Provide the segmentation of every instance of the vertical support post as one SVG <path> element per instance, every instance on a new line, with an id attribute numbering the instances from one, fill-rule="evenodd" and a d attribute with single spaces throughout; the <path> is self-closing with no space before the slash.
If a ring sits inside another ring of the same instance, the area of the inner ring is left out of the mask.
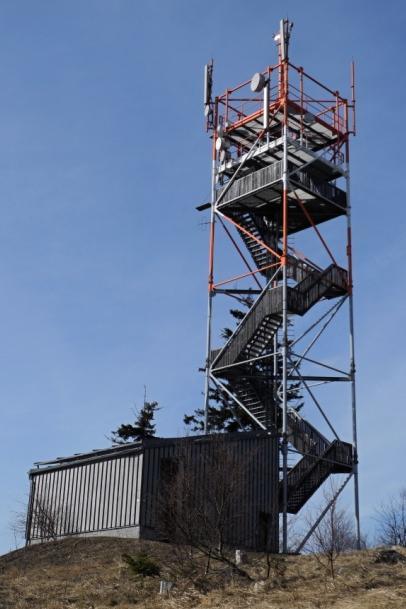
<path id="1" fill-rule="evenodd" d="M 204 406 L 204 433 L 208 435 L 209 429 L 208 415 L 209 405 L 210 377 L 211 341 L 212 314 L 214 291 L 214 251 L 215 229 L 215 215 L 216 193 L 216 148 L 215 148 L 217 133 L 217 124 L 216 129 L 213 135 L 212 166 L 211 171 L 211 201 L 210 224 L 209 264 L 208 285 L 207 325 L 206 334 L 206 350 L 205 373 Z M 215 117 L 217 117 L 217 98 L 216 101 L 216 108 Z"/>
<path id="2" fill-rule="evenodd" d="M 282 407 L 283 411 L 282 428 L 282 453 L 283 463 L 282 467 L 283 473 L 283 514 L 282 518 L 283 536 L 283 553 L 287 553 L 288 545 L 288 529 L 287 515 L 288 499 L 288 482 L 287 478 L 288 472 L 288 451 L 287 428 L 287 363 L 288 355 L 287 351 L 288 347 L 288 330 L 287 307 L 287 267 L 285 258 L 283 266 L 283 278 L 282 301 L 283 312 L 282 335 Z"/>
<path id="3" fill-rule="evenodd" d="M 304 71 L 302 67 L 301 66 L 299 70 L 300 78 L 300 87 L 299 85 L 300 91 L 300 135 L 299 142 L 300 140 L 300 145 L 304 146 L 304 119 L 303 121 L 304 113 L 304 77 L 303 73 Z"/>
<path id="4" fill-rule="evenodd" d="M 288 244 L 288 163 L 287 147 L 288 107 L 287 103 L 288 89 L 288 64 L 289 22 L 281 20 L 280 38 L 282 65 L 282 96 L 284 117 L 283 122 L 283 158 L 282 162 L 283 210 L 283 221 L 282 248 L 283 252 L 282 263 L 283 267 L 282 288 L 282 402 L 283 415 L 282 422 L 283 492 L 283 513 L 282 517 L 283 533 L 283 554 L 288 552 L 288 522 L 287 518 L 288 500 L 288 452 L 287 425 L 288 389 L 287 384 L 288 368 L 288 322 L 287 299 L 287 266 Z"/>
<path id="5" fill-rule="evenodd" d="M 267 143 L 269 143 L 269 85 L 269 76 L 263 90 L 263 128 L 266 134 Z"/>
<path id="6" fill-rule="evenodd" d="M 356 133 L 356 111 L 355 88 L 355 63 L 356 62 L 352 61 L 351 66 L 351 95 L 352 123 L 351 132 L 355 137 Z M 347 130 L 350 129 L 348 125 Z M 348 117 L 346 122 L 348 123 Z"/>
<path id="7" fill-rule="evenodd" d="M 354 501 L 355 523 L 356 528 L 357 548 L 361 550 L 361 536 L 360 521 L 359 498 L 358 459 L 357 432 L 356 390 L 355 371 L 356 373 L 355 360 L 354 329 L 353 290 L 352 265 L 352 247 L 351 224 L 351 208 L 350 185 L 349 140 L 347 135 L 346 148 L 346 182 L 347 204 L 347 253 L 348 265 L 349 287 L 349 339 L 350 361 L 351 391 L 352 432 L 353 456 Z"/>
<path id="8" fill-rule="evenodd" d="M 273 419 L 272 423 L 277 427 L 278 421 L 277 408 L 278 410 L 278 389 L 277 385 L 278 373 L 278 329 L 276 329 L 273 339 L 273 354 L 272 361 L 273 383 Z"/>
<path id="9" fill-rule="evenodd" d="M 25 547 L 29 546 L 31 542 L 33 515 L 34 509 L 35 489 L 35 485 L 36 486 L 34 477 L 30 474 L 30 488 L 28 505 L 27 512 L 25 527 Z"/>

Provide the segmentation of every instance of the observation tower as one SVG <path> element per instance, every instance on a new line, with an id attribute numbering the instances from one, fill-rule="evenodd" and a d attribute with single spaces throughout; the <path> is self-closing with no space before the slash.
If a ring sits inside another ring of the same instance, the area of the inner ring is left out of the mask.
<path id="1" fill-rule="evenodd" d="M 211 201 L 196 208 L 210 211 L 207 341 L 205 373 L 205 432 L 210 433 L 209 404 L 211 388 L 215 388 L 250 419 L 254 428 L 266 431 L 279 439 L 279 504 L 283 533 L 282 552 L 288 551 L 288 514 L 296 514 L 332 474 L 345 474 L 325 513 L 349 481 L 353 481 L 357 540 L 360 544 L 354 340 L 350 181 L 350 136 L 355 134 L 355 89 L 353 64 L 350 100 L 320 82 L 290 60 L 289 43 L 293 23 L 283 19 L 274 38 L 278 52 L 278 61 L 246 81 L 213 97 L 213 61 L 205 67 L 204 104 L 207 130 L 212 140 L 212 178 Z M 215 333 L 217 303 L 226 298 L 246 301 L 250 297 L 247 312 L 224 345 L 218 345 Z M 224 241 L 230 243 L 241 266 L 238 273 L 234 264 L 228 277 L 223 272 L 231 257 L 225 255 Z M 319 522 L 319 517 L 296 549 L 300 551 Z M 345 363 L 337 364 L 345 352 Z"/>

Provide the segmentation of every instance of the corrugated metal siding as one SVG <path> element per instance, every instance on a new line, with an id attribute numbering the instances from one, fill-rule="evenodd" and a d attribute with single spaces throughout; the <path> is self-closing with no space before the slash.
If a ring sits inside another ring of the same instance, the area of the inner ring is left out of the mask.
<path id="1" fill-rule="evenodd" d="M 105 457 L 100 461 L 89 463 L 77 462 L 73 465 L 60 466 L 31 473 L 31 492 L 27 525 L 27 537 L 29 541 L 51 537 L 97 532 L 119 528 L 138 526 L 140 513 L 140 498 L 143 454 L 138 452 L 137 454 L 113 458 Z"/>
<path id="2" fill-rule="evenodd" d="M 175 458 L 180 461 L 185 454 L 196 484 L 197 492 L 202 494 L 210 477 L 209 460 L 219 446 L 210 436 L 172 439 L 152 439 L 144 442 L 142 448 L 121 456 L 112 450 L 96 460 L 88 456 L 78 457 L 74 460 L 31 472 L 31 492 L 27 525 L 27 540 L 33 541 L 51 537 L 101 532 L 138 526 L 140 537 L 159 538 L 158 510 L 160 493 L 162 489 L 162 463 L 166 460 Z M 240 548 L 264 549 L 263 527 L 261 516 L 267 515 L 268 520 L 267 545 L 273 551 L 278 551 L 278 486 L 279 480 L 278 439 L 261 432 L 228 434 L 223 436 L 223 440 L 234 459 L 235 467 L 232 474 L 238 479 L 239 496 L 235 499 L 226 543 Z M 39 507 L 51 516 L 53 531 L 48 530 L 41 516 Z"/>

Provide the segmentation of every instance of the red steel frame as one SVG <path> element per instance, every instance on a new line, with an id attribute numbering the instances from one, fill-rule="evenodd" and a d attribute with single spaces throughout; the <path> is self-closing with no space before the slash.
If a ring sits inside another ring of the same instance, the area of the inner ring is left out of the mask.
<path id="1" fill-rule="evenodd" d="M 351 88 L 352 98 L 351 103 L 337 92 L 332 90 L 310 75 L 301 67 L 297 67 L 288 60 L 280 60 L 278 64 L 266 67 L 261 73 L 270 79 L 270 102 L 269 111 L 271 116 L 281 109 L 285 117 L 290 107 L 297 110 L 301 117 L 312 108 L 316 108 L 319 112 L 313 113 L 318 123 L 332 131 L 337 139 L 332 146 L 330 162 L 337 163 L 343 160 L 349 166 L 349 137 L 356 134 L 355 107 L 355 78 L 354 63 L 351 64 Z M 262 97 L 233 97 L 236 93 L 249 86 L 251 81 L 247 80 L 233 88 L 227 90 L 214 100 L 214 125 L 218 125 L 220 117 L 227 126 L 223 132 L 232 138 L 233 130 L 263 116 Z M 283 193 L 283 252 L 281 256 L 243 227 L 223 213 L 221 215 L 225 220 L 252 238 L 280 260 L 283 267 L 287 254 L 288 233 L 287 226 L 288 216 L 287 193 Z M 215 224 L 214 217 L 210 223 L 209 268 L 209 279 L 208 286 L 209 292 L 215 292 L 216 287 L 256 273 L 263 269 L 256 270 L 240 276 L 214 281 L 214 258 Z M 330 248 L 300 199 L 296 197 L 299 205 L 334 263 L 335 259 Z M 305 94 L 306 79 L 331 96 L 330 98 L 314 98 Z M 349 291 L 352 288 L 351 227 L 348 228 L 346 249 L 348 261 Z M 215 145 L 217 137 L 217 129 L 213 131 L 212 159 L 215 164 L 218 160 L 218 154 Z M 290 69 L 295 72 L 299 79 L 299 88 L 288 82 Z M 243 106 L 248 103 L 255 104 L 259 108 L 247 114 Z M 273 73 L 278 73 L 278 83 L 272 86 L 271 79 Z M 241 256 L 237 243 L 227 230 L 228 236 Z M 250 149 L 241 145 L 239 151 L 240 156 Z M 292 91 L 299 97 L 291 98 Z M 229 122 L 235 116 L 236 120 Z M 264 138 L 264 131 L 260 137 Z M 242 105 L 233 105 L 237 102 Z"/>

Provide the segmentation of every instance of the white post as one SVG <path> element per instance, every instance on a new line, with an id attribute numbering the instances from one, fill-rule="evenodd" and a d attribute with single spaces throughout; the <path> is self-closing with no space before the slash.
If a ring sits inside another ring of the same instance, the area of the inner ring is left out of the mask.
<path id="1" fill-rule="evenodd" d="M 214 296 L 212 288 L 213 278 L 213 266 L 214 244 L 215 223 L 216 183 L 216 170 L 215 149 L 213 145 L 212 174 L 211 199 L 210 234 L 209 274 L 208 283 L 208 298 L 207 319 L 206 342 L 205 384 L 204 397 L 204 432 L 206 435 L 209 431 L 208 420 L 210 381 L 211 353 L 211 332 L 213 297 Z"/>
<path id="2" fill-rule="evenodd" d="M 351 213 L 350 182 L 349 155 L 349 147 L 347 142 L 346 186 L 347 200 L 347 206 L 348 264 L 350 280 L 349 307 L 349 319 L 350 363 L 351 387 L 352 432 L 353 456 L 354 461 L 353 466 L 354 490 L 354 505 L 357 545 L 358 549 L 361 549 L 361 533 L 360 520 L 359 497 L 358 460 L 357 425 L 356 396 L 356 387 L 355 374 L 356 370 L 355 363 L 354 325 L 353 297 L 352 274 Z"/>

